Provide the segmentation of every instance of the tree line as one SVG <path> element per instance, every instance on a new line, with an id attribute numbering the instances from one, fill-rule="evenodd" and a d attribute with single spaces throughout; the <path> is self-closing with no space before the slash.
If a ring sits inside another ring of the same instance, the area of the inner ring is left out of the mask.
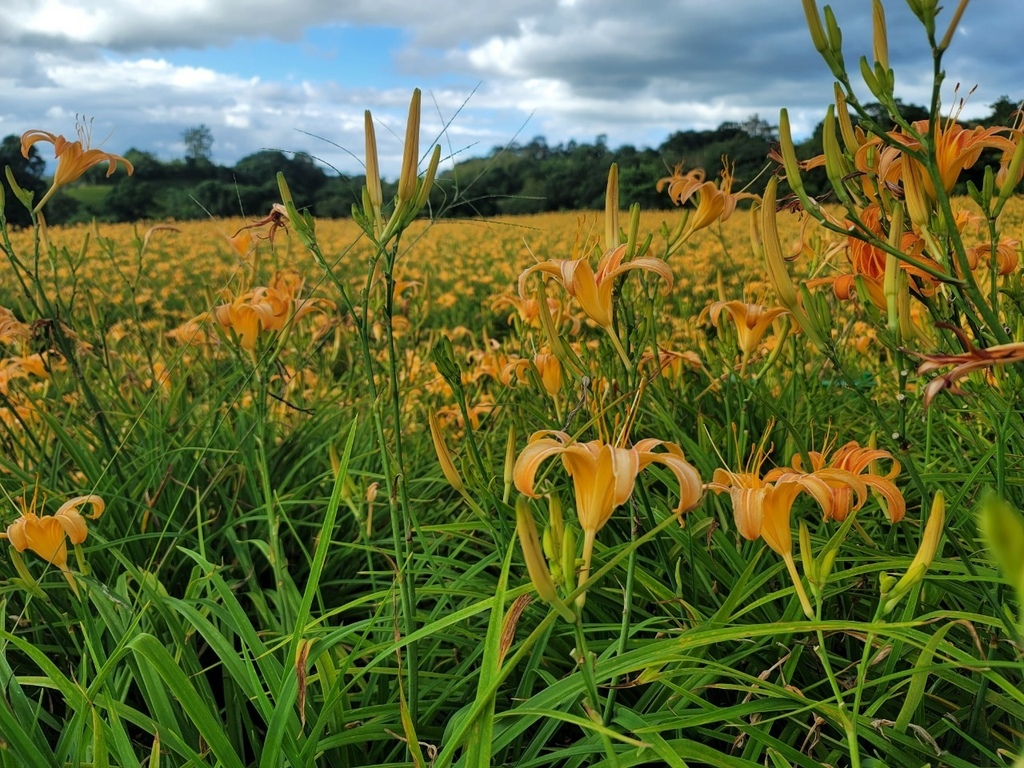
<path id="1" fill-rule="evenodd" d="M 553 211 L 598 209 L 603 207 L 607 168 L 613 161 L 619 165 L 620 198 L 648 209 L 671 208 L 667 195 L 657 193 L 654 183 L 679 162 L 687 169 L 704 168 L 710 180 L 719 173 L 724 156 L 733 167 L 735 192 L 771 167 L 766 157 L 777 139 L 777 127 L 754 114 L 743 122 L 726 122 L 711 130 L 676 131 L 656 148 L 609 147 L 605 136 L 597 136 L 593 142 L 570 141 L 552 146 L 542 136 L 493 148 L 483 156 L 460 160 L 438 176 L 430 197 L 430 211 L 450 216 L 485 217 Z M 275 174 L 283 171 L 298 205 L 308 207 L 315 216 L 329 218 L 349 217 L 352 205 L 358 202 L 365 178 L 330 172 L 308 155 L 266 149 L 246 156 L 232 166 L 215 165 L 208 157 L 213 135 L 205 125 L 185 130 L 187 157 L 166 162 L 143 150 L 132 148 L 124 155 L 135 167 L 134 175 L 104 179 L 106 164 L 93 168 L 63 194 L 55 196 L 47 205 L 47 220 L 54 224 L 96 220 L 106 221 L 175 220 L 264 214 L 279 197 Z M 10 135 L 0 141 L 0 165 L 9 166 L 22 187 L 35 191 L 37 200 L 48 187 L 43 161 L 34 145 L 26 159 L 20 153 L 20 137 Z M 1003 96 L 991 105 L 990 116 L 964 125 L 1010 125 L 1019 104 Z M 10 224 L 28 225 L 28 213 L 8 194 L 4 210 Z M 821 123 L 812 136 L 797 146 L 799 156 L 807 158 L 821 152 Z M 902 104 L 901 112 L 909 121 L 928 117 L 925 107 Z M 868 105 L 873 119 L 884 127 L 892 126 L 882 106 Z M 979 185 L 984 163 L 998 160 L 985 157 L 967 177 Z M 396 180 L 383 183 L 385 200 L 396 193 Z M 815 178 L 807 179 L 808 191 L 815 194 Z"/>

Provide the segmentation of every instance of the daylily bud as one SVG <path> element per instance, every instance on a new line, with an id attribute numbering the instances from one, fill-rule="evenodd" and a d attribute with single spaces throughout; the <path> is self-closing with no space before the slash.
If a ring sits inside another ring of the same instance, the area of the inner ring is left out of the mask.
<path id="1" fill-rule="evenodd" d="M 616 163 L 612 163 L 609 169 L 607 180 L 605 203 L 605 251 L 612 250 L 620 244 L 619 232 L 619 194 L 618 167 Z"/>
<path id="2" fill-rule="evenodd" d="M 517 532 L 526 565 L 531 581 L 539 596 L 555 608 L 561 616 L 570 622 L 575 622 L 575 615 L 561 600 L 556 593 L 555 586 L 542 551 L 532 512 L 526 497 L 521 495 L 516 500 Z"/>
<path id="3" fill-rule="evenodd" d="M 762 246 L 769 279 L 782 306 L 788 309 L 802 329 L 819 348 L 825 345 L 825 341 L 800 305 L 795 287 L 788 273 L 778 232 L 775 210 L 777 179 L 773 176 L 769 181 L 763 196 L 759 218 L 752 218 L 754 241 Z M 756 226 L 760 220 L 760 229 Z"/>
<path id="4" fill-rule="evenodd" d="M 1024 164 L 1024 139 L 1017 142 L 1014 152 L 1005 172 L 1000 167 L 1000 175 L 1002 175 L 999 197 L 995 215 L 999 212 L 1012 195 L 1021 177 L 1022 164 Z"/>
<path id="5" fill-rule="evenodd" d="M 818 577 L 822 589 L 828 580 L 838 552 L 838 547 L 830 547 L 825 550 L 822 555 L 818 570 Z"/>
<path id="6" fill-rule="evenodd" d="M 365 211 L 366 216 L 377 225 L 380 221 L 383 199 L 379 169 L 378 156 L 373 119 L 370 110 L 365 110 L 364 115 L 364 121 L 366 184 L 366 190 L 369 206 Z"/>
<path id="7" fill-rule="evenodd" d="M 539 284 L 536 296 L 537 306 L 541 308 L 538 314 L 539 319 L 550 349 L 562 366 L 580 376 L 585 375 L 586 369 L 582 362 L 566 341 L 563 335 L 557 329 L 550 312 L 546 310 L 547 304 L 547 298 L 544 285 Z"/>
<path id="8" fill-rule="evenodd" d="M 814 558 L 809 530 L 805 521 L 800 520 L 798 530 L 798 536 L 800 555 L 803 568 L 805 574 L 814 591 L 818 593 L 819 584 L 817 564 Z"/>
<path id="9" fill-rule="evenodd" d="M 935 33 L 935 17 L 938 11 L 938 0 L 907 0 L 907 4 L 916 17 L 924 24 L 926 33 L 930 37 Z"/>
<path id="10" fill-rule="evenodd" d="M 837 65 L 842 63 L 841 55 L 842 49 L 842 34 L 834 15 L 831 6 L 826 5 L 823 11 L 826 35 L 828 40 L 830 50 L 832 54 L 836 59 Z"/>
<path id="11" fill-rule="evenodd" d="M 22 586 L 35 596 L 44 600 L 46 599 L 46 594 L 42 588 L 34 578 L 25 563 L 21 555 L 14 547 L 9 549 L 9 555 L 14 566 L 21 579 L 11 579 L 12 582 Z"/>
<path id="12" fill-rule="evenodd" d="M 516 433 L 514 424 L 510 427 L 507 439 L 505 460 L 503 469 L 504 497 L 506 503 L 513 484 L 513 472 L 516 456 Z"/>
<path id="13" fill-rule="evenodd" d="M 440 339 L 435 343 L 431 351 L 431 358 L 438 372 L 448 385 L 456 392 L 462 388 L 461 371 L 458 364 L 455 360 L 451 340 L 446 336 L 442 335 Z"/>
<path id="14" fill-rule="evenodd" d="M 883 606 L 883 615 L 891 612 L 902 598 L 911 588 L 922 580 L 937 553 L 944 528 L 946 508 L 943 491 L 936 491 L 928 520 L 917 552 L 906 572 L 890 590 L 882 592 L 881 597 L 886 601 Z"/>
<path id="15" fill-rule="evenodd" d="M 844 182 L 850 171 L 848 162 L 840 147 L 836 134 L 833 106 L 829 105 L 823 125 L 822 142 L 827 177 L 839 201 L 845 204 L 852 204 L 849 193 Z"/>
<path id="16" fill-rule="evenodd" d="M 963 14 L 966 9 L 969 0 L 960 0 L 956 10 L 954 13 L 946 32 L 938 46 L 937 51 L 944 51 L 949 47 L 950 43 Z"/>
<path id="17" fill-rule="evenodd" d="M 898 294 L 901 288 L 899 259 L 891 253 L 886 255 L 886 261 L 883 291 L 886 299 L 887 313 L 887 325 L 889 330 L 896 338 L 897 344 L 903 342 L 899 335 L 900 329 L 898 314 Z"/>
<path id="18" fill-rule="evenodd" d="M 429 200 L 429 196 L 432 189 L 441 155 L 441 149 L 440 145 L 435 145 L 431 155 L 427 170 L 420 185 L 415 207 L 416 213 L 424 208 Z"/>
<path id="19" fill-rule="evenodd" d="M 978 509 L 979 529 L 991 556 L 1006 581 L 1014 587 L 1020 599 L 1024 599 L 1024 517 L 1011 505 L 993 493 L 988 493 L 983 499 Z"/>
<path id="20" fill-rule="evenodd" d="M 552 534 L 554 551 L 551 556 L 553 558 L 562 556 L 562 545 L 565 532 L 565 529 L 560 498 L 557 493 L 552 492 L 549 496 L 549 529 Z"/>
<path id="21" fill-rule="evenodd" d="M 403 203 L 411 202 L 415 199 L 418 174 L 420 119 L 421 92 L 418 88 L 414 90 L 410 105 L 407 123 L 402 168 L 397 191 L 397 205 L 400 209 Z"/>
<path id="22" fill-rule="evenodd" d="M 888 47 L 886 25 L 883 6 L 880 0 L 873 0 L 872 16 L 873 24 L 873 52 L 875 62 L 879 64 L 885 69 L 889 69 Z"/>
<path id="23" fill-rule="evenodd" d="M 779 134 L 780 146 L 787 181 L 790 187 L 801 200 L 807 210 L 812 207 L 806 202 L 807 198 L 800 175 L 799 166 L 791 133 L 787 110 L 783 108 L 780 112 Z"/>
<path id="24" fill-rule="evenodd" d="M 884 98 L 885 94 L 884 87 L 884 81 L 880 80 L 877 75 L 877 70 L 873 70 L 865 57 L 861 57 L 860 62 L 861 76 L 870 92 L 881 102 Z"/>
<path id="25" fill-rule="evenodd" d="M 32 204 L 34 192 L 25 190 L 19 185 L 14 176 L 11 168 L 9 165 L 5 167 L 5 172 L 8 183 L 17 198 L 30 212 L 33 208 Z"/>
<path id="26" fill-rule="evenodd" d="M 561 569 L 563 581 L 567 589 L 571 589 L 572 587 L 576 569 L 576 538 L 575 529 L 569 527 L 564 529 L 562 540 L 561 559 Z"/>
<path id="27" fill-rule="evenodd" d="M 646 236 L 644 243 L 638 243 L 638 235 L 639 231 L 641 207 L 639 203 L 634 203 L 630 206 L 629 213 L 629 218 L 627 236 L 627 251 L 625 260 L 630 261 L 635 258 L 642 257 L 648 250 L 653 239 L 653 233 L 649 232 Z"/>
<path id="28" fill-rule="evenodd" d="M 805 14 L 813 45 L 818 52 L 824 55 L 828 50 L 828 44 L 816 5 L 815 0 L 803 0 L 803 7 Z"/>
<path id="29" fill-rule="evenodd" d="M 846 103 L 845 95 L 840 85 L 837 82 L 834 86 L 835 104 L 836 115 L 846 151 L 852 155 L 855 155 L 859 146 Z"/>
<path id="30" fill-rule="evenodd" d="M 435 413 L 431 411 L 428 415 L 429 428 L 436 454 L 444 476 L 453 488 L 461 493 L 465 493 L 465 486 L 451 455 L 444 441 L 439 422 Z"/>
<path id="31" fill-rule="evenodd" d="M 912 222 L 920 228 L 927 229 L 929 225 L 931 213 L 931 204 L 922 175 L 924 171 L 918 163 L 906 157 L 903 162 L 903 172 L 902 176 L 904 191 L 904 197 L 908 213 Z"/>
<path id="32" fill-rule="evenodd" d="M 777 233 L 774 206 L 776 198 L 777 181 L 774 177 L 769 180 L 762 202 L 760 212 L 760 227 L 754 229 L 759 238 L 754 240 L 762 245 L 769 278 L 781 305 L 790 310 L 798 305 L 796 290 L 789 275 L 781 249 L 781 242 L 775 249 L 771 235 L 773 230 Z"/>

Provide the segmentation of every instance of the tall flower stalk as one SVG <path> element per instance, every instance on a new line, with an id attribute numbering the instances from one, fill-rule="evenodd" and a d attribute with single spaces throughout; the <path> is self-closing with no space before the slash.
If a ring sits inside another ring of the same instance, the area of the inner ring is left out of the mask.
<path id="1" fill-rule="evenodd" d="M 396 585 L 399 596 L 402 632 L 409 637 L 416 629 L 416 583 L 407 576 L 411 568 L 416 521 L 410 504 L 403 437 L 404 398 L 398 372 L 400 361 L 395 332 L 396 267 L 400 257 L 403 234 L 426 206 L 440 159 L 440 146 L 434 146 L 424 177 L 418 176 L 421 90 L 415 89 L 411 100 L 406 129 L 402 168 L 396 197 L 389 213 L 384 206 L 373 118 L 368 110 L 365 114 L 366 164 L 367 175 L 361 206 L 353 206 L 353 216 L 372 245 L 372 253 L 367 263 L 364 283 L 358 301 L 351 296 L 347 285 L 324 256 L 315 237 L 315 223 L 311 215 L 297 209 L 283 178 L 279 177 L 284 205 L 299 237 L 340 293 L 342 305 L 356 322 L 367 390 L 388 503 L 392 545 L 396 558 Z M 415 720 L 419 699 L 418 646 L 410 642 L 403 664 L 411 712 Z M 371 350 L 372 323 L 376 320 L 382 324 L 385 349 L 383 363 L 377 360 Z M 382 364 L 387 384 L 382 386 L 376 376 Z M 375 287 L 383 284 L 383 297 L 374 297 Z M 378 312 L 371 319 L 371 303 Z"/>

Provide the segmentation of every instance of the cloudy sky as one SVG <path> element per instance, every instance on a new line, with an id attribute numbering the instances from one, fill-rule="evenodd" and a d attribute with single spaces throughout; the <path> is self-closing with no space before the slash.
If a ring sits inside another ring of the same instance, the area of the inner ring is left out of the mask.
<path id="1" fill-rule="evenodd" d="M 371 109 L 377 121 L 383 175 L 397 175 L 405 114 L 413 87 L 424 90 L 423 142 L 439 140 L 445 151 L 464 157 L 486 154 L 492 147 L 543 135 L 553 145 L 573 139 L 590 142 L 603 133 L 609 145 L 657 146 L 674 130 L 709 128 L 756 113 L 776 124 L 780 107 L 788 107 L 796 135 L 809 134 L 831 98 L 831 77 L 811 45 L 799 0 L 518 0 L 141 0 L 2 0 L 0 7 L 0 136 L 37 128 L 73 136 L 77 112 L 93 118 L 93 144 L 117 153 L 136 146 L 167 160 L 183 156 L 182 130 L 203 123 L 213 130 L 213 161 L 226 164 L 265 148 L 307 152 L 342 171 L 361 171 L 363 109 Z M 978 86 L 963 115 L 984 116 L 999 95 L 1024 100 L 1024 18 L 1016 0 L 972 0 L 946 61 L 945 102 L 953 102 L 953 84 L 961 83 L 961 93 Z M 922 31 L 902 0 L 886 0 L 891 63 L 897 74 L 897 93 L 907 102 L 928 103 L 932 64 Z M 854 70 L 860 55 L 870 55 L 870 0 L 833 0 L 844 35 L 845 57 Z M 947 0 L 939 24 L 943 30 L 956 1 Z"/>

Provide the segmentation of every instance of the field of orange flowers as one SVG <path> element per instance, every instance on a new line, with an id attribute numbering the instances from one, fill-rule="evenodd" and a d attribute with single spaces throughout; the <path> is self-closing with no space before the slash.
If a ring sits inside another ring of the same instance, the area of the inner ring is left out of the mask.
<path id="1" fill-rule="evenodd" d="M 1024 165 L 1021 125 L 969 129 L 937 110 L 929 123 L 904 122 L 892 97 L 881 3 L 875 3 L 874 98 L 892 106 L 893 131 L 872 125 L 844 79 L 836 31 L 806 2 L 811 37 L 841 84 L 825 122 L 823 156 L 797 160 L 783 112 L 780 148 L 758 189 L 734 190 L 729 170 L 674 168 L 655 184 L 679 206 L 667 218 L 619 201 L 616 167 L 610 168 L 605 211 L 455 223 L 425 208 L 440 153 L 419 167 L 419 92 L 413 97 L 397 199 L 381 199 L 372 116 L 366 118 L 368 183 L 350 221 L 318 221 L 296 206 L 280 177 L 281 201 L 263 216 L 232 221 L 47 228 L 44 203 L 99 161 L 130 173 L 123 159 L 43 131 L 28 131 L 22 144 L 52 143 L 58 165 L 51 192 L 36 202 L 9 179 L 5 190 L 33 213 L 31 230 L 0 229 L 0 486 L 4 491 L 0 597 L 0 766 L 580 766 L 1020 766 L 1024 739 L 1022 640 L 1024 420 L 1020 406 L 1024 297 L 1020 259 L 1024 203 L 1015 193 Z M 951 198 L 961 172 L 985 165 L 985 186 Z M 825 173 L 834 191 L 827 203 L 807 196 L 802 179 Z M 915 4 L 939 59 L 933 9 Z"/>

